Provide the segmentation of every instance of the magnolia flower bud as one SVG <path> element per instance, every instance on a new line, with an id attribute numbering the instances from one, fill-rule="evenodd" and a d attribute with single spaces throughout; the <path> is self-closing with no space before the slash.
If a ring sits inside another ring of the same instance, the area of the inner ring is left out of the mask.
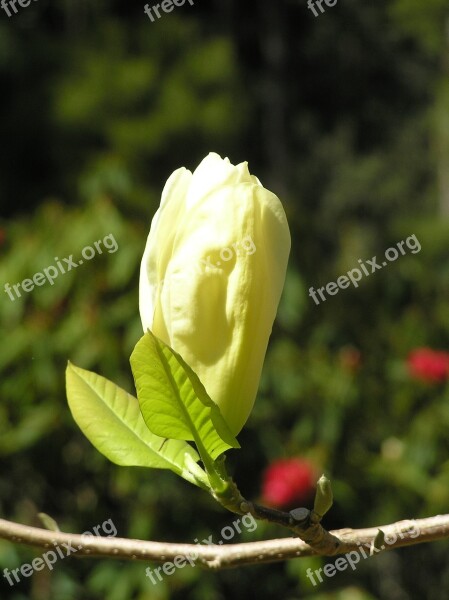
<path id="1" fill-rule="evenodd" d="M 246 161 L 236 166 L 214 153 L 210 153 L 193 173 L 184 168 L 177 169 L 167 181 L 162 194 L 161 204 L 153 219 L 141 265 L 140 284 L 140 311 L 144 332 L 148 329 L 179 353 L 200 378 L 211 398 L 219 407 L 232 432 L 237 435 L 246 421 L 254 403 L 269 338 L 284 283 L 290 246 L 290 234 L 284 210 L 277 196 L 265 189 L 257 178 L 249 173 Z"/>

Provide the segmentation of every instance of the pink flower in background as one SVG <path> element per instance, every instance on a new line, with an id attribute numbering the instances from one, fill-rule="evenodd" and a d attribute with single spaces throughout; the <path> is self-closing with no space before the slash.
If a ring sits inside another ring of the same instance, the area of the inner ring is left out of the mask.
<path id="1" fill-rule="evenodd" d="M 316 467 L 306 460 L 298 458 L 290 458 L 292 459 L 279 460 L 274 462 L 268 466 L 263 475 L 262 497 L 264 503 L 277 507 L 285 507 L 306 500 L 314 490 L 316 479 Z"/>
<path id="2" fill-rule="evenodd" d="M 449 375 L 449 352 L 437 351 L 423 347 L 411 351 L 407 359 L 407 363 L 410 376 L 413 378 L 429 382 L 441 382 L 447 379 Z"/>

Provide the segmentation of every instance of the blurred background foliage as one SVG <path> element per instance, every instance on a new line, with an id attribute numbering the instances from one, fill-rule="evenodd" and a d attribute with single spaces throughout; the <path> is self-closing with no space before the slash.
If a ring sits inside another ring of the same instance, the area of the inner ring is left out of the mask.
<path id="1" fill-rule="evenodd" d="M 37 512 L 50 513 L 65 531 L 83 532 L 111 517 L 121 537 L 187 542 L 214 535 L 234 520 L 204 494 L 166 471 L 116 468 L 91 447 L 72 421 L 65 398 L 64 371 L 67 360 L 98 372 L 132 391 L 128 357 L 141 332 L 138 310 L 138 267 L 151 220 L 167 176 L 182 164 L 192 170 L 211 149 L 234 161 L 248 160 L 252 171 L 283 199 L 291 226 L 293 245 L 286 287 L 270 344 L 255 410 L 239 438 L 243 450 L 228 453 L 229 468 L 248 498 L 260 497 L 262 472 L 274 459 L 303 456 L 332 478 L 336 503 L 324 522 L 328 528 L 359 527 L 449 512 L 449 384 L 414 381 L 405 367 L 407 354 L 419 345 L 449 350 L 449 0 L 381 0 L 369 5 L 361 0 L 341 0 L 316 19 L 303 0 L 260 1 L 255 7 L 232 0 L 186 4 L 152 24 L 138 3 L 67 0 L 63 5 L 39 0 L 10 18 L 0 14 L 0 129 L 3 142 L 0 166 L 0 465 L 0 513 L 3 518 L 38 525 Z M 69 559 L 12 587 L 0 577 L 0 597 L 15 600 L 113 600 L 263 598 L 326 600 L 367 600 L 448 599 L 449 585 L 448 541 L 383 554 L 359 564 L 356 571 L 338 573 L 315 589 L 305 575 L 306 567 L 318 568 L 330 560 L 316 558 L 215 573 L 183 568 L 155 587 L 145 575 L 145 564 Z M 320 287 L 414 233 L 423 249 L 399 258 L 387 268 L 316 305 L 308 295 L 309 286 Z M 82 248 L 112 233 L 119 247 L 12 301 L 3 292 L 4 283 L 18 283 L 62 257 L 79 256 Z M 41 553 L 0 540 L 0 568 L 16 568 Z M 254 533 L 243 532 L 237 542 L 289 535 L 277 527 L 260 524 Z"/>

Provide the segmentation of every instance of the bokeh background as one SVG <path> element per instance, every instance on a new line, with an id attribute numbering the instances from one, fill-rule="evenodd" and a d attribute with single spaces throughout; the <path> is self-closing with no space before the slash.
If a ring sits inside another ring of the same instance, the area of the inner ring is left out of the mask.
<path id="1" fill-rule="evenodd" d="M 38 525 L 37 512 L 53 515 L 64 531 L 83 532 L 111 517 L 121 537 L 184 542 L 215 536 L 235 519 L 205 494 L 169 472 L 116 467 L 91 447 L 72 420 L 65 398 L 64 372 L 67 361 L 98 372 L 133 392 L 128 358 L 142 331 L 138 311 L 138 268 L 149 228 L 165 179 L 180 165 L 192 169 L 212 150 L 236 163 L 248 159 L 251 170 L 283 200 L 294 240 L 286 286 L 270 343 L 255 409 L 239 438 L 242 450 L 229 452 L 228 466 L 247 498 L 262 498 L 264 470 L 282 459 L 298 458 L 332 479 L 336 503 L 324 520 L 327 528 L 362 527 L 449 512 L 449 387 L 445 373 L 422 375 L 410 368 L 409 354 L 421 346 L 449 352 L 449 0 L 340 0 L 316 18 L 303 0 L 264 0 L 248 4 L 232 0 L 194 0 L 153 22 L 143 13 L 144 2 L 117 0 L 37 0 L 10 17 L 0 10 L 0 466 L 0 513 L 3 518 Z M 306 567 L 319 568 L 331 559 L 314 558 L 213 573 L 183 568 L 155 587 L 145 575 L 145 564 L 70 558 L 12 587 L 0 576 L 0 597 L 9 600 L 217 600 L 246 597 L 321 600 L 444 600 L 449 596 L 448 541 L 383 553 L 314 587 L 305 576 Z M 16 283 L 112 232 L 120 248 L 113 254 L 104 253 L 80 268 L 11 302 L 3 285 Z M 318 305 L 308 296 L 309 286 L 320 287 L 414 233 L 422 247 Z M 0 568 L 14 569 L 42 552 L 0 540 Z M 250 541 L 290 535 L 276 526 L 262 524 L 232 541 Z"/>

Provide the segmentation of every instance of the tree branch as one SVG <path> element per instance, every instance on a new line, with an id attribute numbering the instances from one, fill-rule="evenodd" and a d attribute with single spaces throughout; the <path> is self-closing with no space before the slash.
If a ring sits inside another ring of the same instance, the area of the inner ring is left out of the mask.
<path id="1" fill-rule="evenodd" d="M 50 550 L 68 543 L 73 549 L 71 556 L 89 556 L 160 562 L 172 560 L 177 556 L 197 556 L 194 561 L 208 569 L 216 570 L 252 564 L 260 564 L 313 555 L 330 555 L 311 547 L 297 538 L 287 538 L 247 543 L 233 544 L 222 546 L 202 546 L 190 544 L 167 543 L 108 537 L 88 537 L 75 534 L 51 531 L 39 528 L 23 525 L 0 519 L 0 537 L 15 543 L 20 543 Z M 336 530 L 329 533 L 339 540 L 338 548 L 331 554 L 341 554 L 353 551 L 361 552 L 361 548 L 371 548 L 373 553 L 383 550 L 449 538 L 449 514 L 422 519 L 401 521 L 383 526 L 357 530 L 349 529 Z M 382 545 L 378 548 L 379 529 L 385 534 Z"/>

